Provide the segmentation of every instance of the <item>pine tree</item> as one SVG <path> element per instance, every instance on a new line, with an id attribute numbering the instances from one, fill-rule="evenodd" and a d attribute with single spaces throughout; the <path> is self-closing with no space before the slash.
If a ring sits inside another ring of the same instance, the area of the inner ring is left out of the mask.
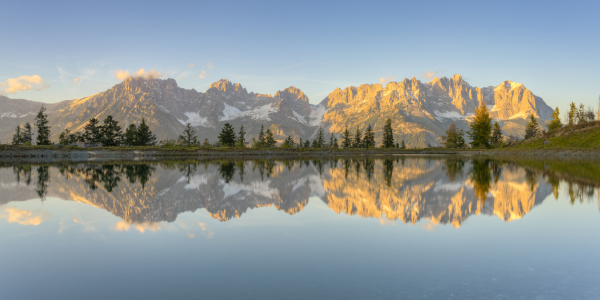
<path id="1" fill-rule="evenodd" d="M 355 135 L 353 142 L 353 148 L 360 148 L 362 145 L 362 133 L 360 129 L 360 127 L 357 127 Z"/>
<path id="2" fill-rule="evenodd" d="M 245 148 L 245 137 L 246 133 L 242 124 L 241 126 L 238 135 L 238 137 L 236 143 L 236 147 Z"/>
<path id="3" fill-rule="evenodd" d="M 39 111 L 36 117 L 36 121 L 35 125 L 38 129 L 38 134 L 36 140 L 37 145 L 50 145 L 51 143 L 49 139 L 50 133 L 50 127 L 46 124 L 48 124 L 48 115 L 45 113 L 46 109 L 43 105 Z"/>
<path id="4" fill-rule="evenodd" d="M 326 147 L 325 146 L 324 133 L 322 128 L 319 128 L 319 131 L 316 138 L 317 143 L 317 147 L 320 148 Z"/>
<path id="5" fill-rule="evenodd" d="M 384 125 L 383 134 L 383 145 L 381 145 L 385 148 L 391 148 L 394 146 L 394 142 L 392 126 L 392 121 L 389 117 Z"/>
<path id="6" fill-rule="evenodd" d="M 99 125 L 99 120 L 95 118 L 91 118 L 88 122 L 84 128 L 84 132 L 83 136 L 86 143 L 98 143 L 102 141 L 101 128 L 102 126 Z"/>
<path id="7" fill-rule="evenodd" d="M 109 115 L 105 119 L 101 128 L 102 142 L 103 146 L 119 146 L 122 142 L 123 138 L 122 129 L 120 125 L 118 125 L 118 121 L 116 121 L 113 117 Z"/>
<path id="8" fill-rule="evenodd" d="M 304 148 L 309 148 L 311 146 L 310 143 L 309 139 L 307 139 L 304 143 Z"/>
<path id="9" fill-rule="evenodd" d="M 531 114 L 529 118 L 530 120 L 526 128 L 525 135 L 525 139 L 535 138 L 537 135 L 539 131 L 538 121 L 535 118 L 533 114 Z"/>
<path id="10" fill-rule="evenodd" d="M 136 145 L 139 146 L 152 146 L 156 144 L 156 136 L 152 134 L 149 127 L 146 123 L 144 118 L 142 118 L 142 122 L 140 124 L 137 128 L 136 135 Z"/>
<path id="11" fill-rule="evenodd" d="M 403 139 L 400 147 L 402 149 L 406 149 L 406 146 L 404 141 Z"/>
<path id="12" fill-rule="evenodd" d="M 137 146 L 137 139 L 138 131 L 137 126 L 134 124 L 130 124 L 126 130 L 125 131 L 124 137 L 123 144 L 131 146 Z"/>
<path id="13" fill-rule="evenodd" d="M 286 139 L 282 145 L 283 148 L 291 148 L 295 147 L 295 143 L 291 135 L 289 135 Z"/>
<path id="14" fill-rule="evenodd" d="M 302 138 L 299 138 L 299 142 L 298 142 L 297 146 L 301 148 L 305 146 L 304 145 Z"/>
<path id="15" fill-rule="evenodd" d="M 562 127 L 562 124 L 559 115 L 559 109 L 560 108 L 556 107 L 552 115 L 552 120 L 548 126 L 549 131 L 552 131 L 558 129 Z"/>
<path id="16" fill-rule="evenodd" d="M 502 142 L 503 138 L 502 132 L 498 122 L 495 122 L 493 126 L 491 141 L 491 144 L 494 145 L 498 145 Z"/>
<path id="17" fill-rule="evenodd" d="M 318 141 L 316 137 L 315 140 L 314 138 L 311 146 L 313 148 L 320 148 L 318 144 Z"/>
<path id="18" fill-rule="evenodd" d="M 484 147 L 488 148 L 490 146 L 490 142 L 492 127 L 491 123 L 492 119 L 489 115 L 486 105 L 482 102 L 478 109 L 476 111 L 474 116 L 473 121 L 470 125 L 470 129 L 468 132 L 468 134 L 472 140 L 471 145 L 474 147 Z"/>
<path id="19" fill-rule="evenodd" d="M 266 140 L 264 130 L 264 125 L 261 125 L 261 129 L 259 133 L 258 138 L 256 142 L 256 146 L 261 147 L 265 147 L 266 143 Z"/>
<path id="20" fill-rule="evenodd" d="M 235 145 L 235 135 L 234 128 L 229 124 L 231 123 L 225 123 L 223 128 L 218 138 L 219 139 L 219 143 L 223 146 L 234 147 Z"/>
<path id="21" fill-rule="evenodd" d="M 202 147 L 209 147 L 211 146 L 207 138 L 205 138 L 204 143 L 203 141 Z M 194 138 L 195 140 L 195 137 Z"/>
<path id="22" fill-rule="evenodd" d="M 339 148 L 339 146 L 338 139 L 335 137 L 334 137 L 332 146 L 330 147 L 337 148 L 335 149 Z"/>
<path id="23" fill-rule="evenodd" d="M 23 145 L 31 145 L 32 139 L 32 128 L 30 123 L 28 121 L 24 126 L 23 130 L 21 134 L 21 141 Z"/>
<path id="24" fill-rule="evenodd" d="M 332 132 L 330 136 L 330 139 L 328 147 L 332 148 L 334 143 L 334 137 L 335 139 L 333 132 Z"/>
<path id="25" fill-rule="evenodd" d="M 12 145 L 21 145 L 23 144 L 22 140 L 21 125 L 17 126 L 15 130 L 15 134 L 13 136 L 12 141 Z"/>
<path id="26" fill-rule="evenodd" d="M 196 135 L 195 130 L 192 128 L 190 123 L 187 123 L 182 135 L 180 135 L 178 139 L 181 144 L 185 146 L 193 146 L 198 144 L 198 141 Z M 207 139 L 205 139 L 205 143 L 209 143 Z"/>
<path id="27" fill-rule="evenodd" d="M 74 142 L 74 138 L 75 136 L 71 133 L 69 129 L 65 129 L 59 136 L 59 144 L 63 146 L 65 146 L 69 145 Z"/>
<path id="28" fill-rule="evenodd" d="M 465 144 L 465 141 L 463 136 L 464 134 L 463 130 L 458 128 L 455 123 L 451 123 L 449 127 L 446 131 L 445 136 L 442 136 L 442 142 L 446 148 L 463 148 Z"/>
<path id="29" fill-rule="evenodd" d="M 568 117 L 568 125 L 571 126 L 575 125 L 577 114 L 577 108 L 574 102 L 571 102 L 570 107 L 570 109 L 567 115 Z"/>
<path id="30" fill-rule="evenodd" d="M 342 135 L 342 147 L 345 148 L 350 148 L 352 145 L 352 143 L 350 135 L 350 130 L 349 132 L 347 125 Z"/>
<path id="31" fill-rule="evenodd" d="M 276 145 L 276 141 L 272 132 L 270 129 L 267 129 L 265 136 L 265 140 L 264 145 L 269 148 L 273 147 Z"/>
<path id="32" fill-rule="evenodd" d="M 363 142 L 363 146 L 366 148 L 370 148 L 375 147 L 375 142 L 374 133 L 370 124 L 368 124 L 367 128 L 364 134 Z"/>

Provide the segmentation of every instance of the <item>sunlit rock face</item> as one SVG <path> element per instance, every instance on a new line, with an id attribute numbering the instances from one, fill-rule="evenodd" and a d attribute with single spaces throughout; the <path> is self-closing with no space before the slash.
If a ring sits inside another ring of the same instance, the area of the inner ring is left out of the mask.
<path id="1" fill-rule="evenodd" d="M 471 116 L 480 104 L 485 103 L 506 134 L 520 136 L 524 134 L 527 116 L 533 115 L 544 120 L 549 119 L 553 111 L 541 98 L 536 96 L 522 84 L 506 81 L 495 87 L 472 87 L 459 74 L 450 77 L 435 78 L 426 84 L 414 78 L 385 84 L 365 84 L 355 87 L 337 88 L 317 105 L 311 105 L 307 96 L 298 87 L 289 87 L 272 95 L 249 92 L 240 84 L 223 79 L 211 84 L 205 92 L 180 88 L 174 79 L 162 79 L 131 77 L 103 92 L 79 99 L 46 105 L 51 128 L 51 139 L 56 140 L 62 130 L 80 131 L 91 117 L 102 119 L 111 114 L 124 128 L 133 123 L 138 124 L 143 117 L 159 139 L 177 138 L 188 122 L 194 127 L 200 140 L 207 138 L 212 142 L 216 140 L 218 133 L 227 121 L 237 128 L 244 124 L 248 141 L 260 131 L 261 125 L 272 130 L 277 140 L 282 141 L 289 135 L 297 139 L 313 138 L 320 127 L 339 136 L 347 126 L 353 133 L 358 128 L 365 129 L 369 123 L 374 127 L 376 142 L 380 142 L 385 120 L 391 117 L 396 139 L 405 141 L 409 147 L 421 147 L 439 144 L 440 138 L 451 123 L 455 123 L 461 128 L 466 129 Z M 42 103 L 0 96 L 0 141 L 9 142 L 16 126 L 34 122 L 34 118 Z"/>
<path id="2" fill-rule="evenodd" d="M 282 161 L 265 160 L 197 163 L 193 164 L 176 163 L 145 165 L 84 165 L 23 169 L 15 168 L 0 168 L 0 184 L 4 190 L 0 197 L 0 205 L 40 197 L 53 197 L 80 202 L 106 210 L 123 219 L 127 223 L 150 224 L 163 221 L 174 222 L 179 214 L 204 209 L 214 218 L 224 222 L 241 217 L 250 210 L 271 207 L 291 215 L 300 213 L 312 196 L 320 198 L 333 212 L 368 218 L 396 220 L 413 224 L 425 219 L 434 224 L 449 224 L 458 228 L 471 216 L 481 214 L 494 215 L 505 221 L 513 221 L 521 218 L 552 193 L 552 187 L 539 175 L 515 166 L 505 166 L 489 160 L 435 159 L 416 158 L 410 159 L 401 158 L 379 159 L 357 157 L 324 160 Z M 40 178 L 49 178 L 50 184 L 42 182 Z"/>

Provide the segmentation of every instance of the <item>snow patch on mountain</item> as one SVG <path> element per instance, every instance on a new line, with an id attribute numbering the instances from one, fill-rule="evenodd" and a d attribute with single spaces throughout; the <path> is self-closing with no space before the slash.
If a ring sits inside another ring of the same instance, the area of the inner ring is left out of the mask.
<path id="1" fill-rule="evenodd" d="M 225 103 L 223 103 L 225 107 L 223 111 L 223 117 L 220 118 L 220 121 L 232 120 L 242 113 L 238 108 L 231 106 L 224 102 Z"/>
<path id="2" fill-rule="evenodd" d="M 292 110 L 292 111 L 294 115 L 298 121 L 304 124 L 308 124 L 304 116 L 301 115 L 296 112 L 297 111 Z"/>
<path id="3" fill-rule="evenodd" d="M 466 117 L 464 116 L 458 112 L 452 111 L 441 112 L 436 110 L 434 110 L 434 114 L 438 117 L 435 118 L 441 121 L 443 120 L 441 119 L 455 119 L 455 120 L 459 119 L 463 119 Z"/>
<path id="4" fill-rule="evenodd" d="M 185 112 L 184 114 L 187 118 L 187 120 L 176 119 L 182 124 L 185 125 L 188 123 L 192 126 L 196 127 L 201 126 L 206 127 L 210 127 L 210 124 L 207 118 L 202 117 L 196 112 Z"/>
<path id="5" fill-rule="evenodd" d="M 315 106 L 311 106 L 312 110 L 310 115 L 309 116 L 308 126 L 320 126 L 323 120 L 324 115 L 328 109 L 324 106 L 326 105 L 319 105 Z"/>

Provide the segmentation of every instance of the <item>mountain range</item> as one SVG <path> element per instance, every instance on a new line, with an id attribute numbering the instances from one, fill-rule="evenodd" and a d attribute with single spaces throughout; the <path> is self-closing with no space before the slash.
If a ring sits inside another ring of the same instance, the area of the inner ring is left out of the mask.
<path id="1" fill-rule="evenodd" d="M 429 82 L 424 83 L 414 78 L 385 84 L 366 84 L 335 89 L 317 105 L 310 104 L 307 96 L 299 89 L 293 86 L 277 92 L 273 95 L 249 92 L 239 84 L 223 79 L 211 84 L 204 93 L 191 89 L 180 88 L 174 79 L 159 79 L 139 77 L 130 77 L 106 91 L 82 98 L 49 104 L 0 96 L 0 142 L 9 143 L 16 126 L 34 122 L 35 115 L 43 104 L 47 109 L 51 128 L 51 140 L 56 140 L 62 130 L 80 131 L 92 116 L 101 120 L 110 115 L 119 121 L 123 128 L 144 118 L 159 139 L 176 139 L 188 122 L 194 127 L 200 140 L 207 138 L 211 141 L 215 141 L 224 123 L 229 122 L 237 129 L 244 124 L 248 140 L 257 135 L 262 125 L 273 130 L 276 140 L 283 141 L 289 134 L 298 139 L 314 138 L 320 128 L 339 137 L 347 126 L 353 133 L 359 126 L 363 131 L 369 123 L 374 127 L 376 142 L 380 142 L 385 120 L 391 117 L 395 138 L 404 140 L 408 147 L 436 146 L 449 125 L 453 122 L 463 129 L 467 129 L 469 120 L 479 105 L 485 103 L 490 110 L 491 116 L 500 124 L 505 135 L 523 136 L 528 116 L 533 114 L 544 127 L 553 111 L 545 102 L 520 83 L 505 81 L 498 85 L 480 88 L 471 86 L 458 74 L 448 78 L 435 78 Z"/>

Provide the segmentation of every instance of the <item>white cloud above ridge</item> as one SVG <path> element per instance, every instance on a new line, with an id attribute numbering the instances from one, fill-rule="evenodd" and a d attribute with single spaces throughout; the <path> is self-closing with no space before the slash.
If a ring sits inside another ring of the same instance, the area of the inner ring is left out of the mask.
<path id="1" fill-rule="evenodd" d="M 391 81 L 395 79 L 396 78 L 395 74 L 394 76 L 388 77 L 382 76 L 380 79 L 380 83 L 383 84 L 383 83 Z"/>

